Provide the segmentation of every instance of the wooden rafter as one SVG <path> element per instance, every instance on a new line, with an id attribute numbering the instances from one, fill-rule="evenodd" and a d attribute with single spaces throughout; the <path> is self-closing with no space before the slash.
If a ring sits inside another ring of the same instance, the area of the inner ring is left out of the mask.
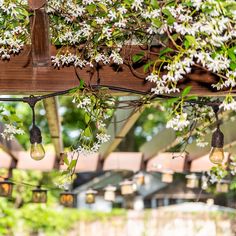
<path id="1" fill-rule="evenodd" d="M 24 49 L 19 56 L 12 57 L 10 61 L 0 61 L 0 92 L 6 94 L 33 94 L 47 93 L 69 89 L 79 85 L 79 79 L 83 79 L 87 84 L 94 85 L 100 85 L 113 86 L 145 92 L 149 92 L 151 88 L 155 85 L 146 81 L 143 79 L 137 78 L 127 65 L 121 65 L 119 69 L 115 68 L 111 65 L 101 66 L 99 73 L 99 79 L 97 73 L 91 72 L 91 68 L 86 67 L 82 69 L 77 68 L 75 74 L 75 68 L 71 67 L 65 67 L 58 69 L 51 66 L 47 67 L 33 67 L 32 62 L 27 65 L 28 59 L 29 61 L 28 54 L 30 49 L 29 47 Z M 197 73 L 187 75 L 185 79 L 180 82 L 179 86 L 181 89 L 187 86 L 192 86 L 191 94 L 202 96 L 220 96 L 225 95 L 227 91 L 216 92 L 211 88 L 211 84 L 215 81 L 208 73 L 203 74 Z M 55 48 L 51 49 L 53 55 L 56 53 Z M 136 51 L 137 53 L 137 46 Z"/>
<path id="2" fill-rule="evenodd" d="M 101 159 L 106 159 L 109 154 L 115 150 L 122 140 L 132 127 L 140 116 L 143 110 L 144 109 L 129 108 L 131 109 L 122 109 L 116 110 L 116 111 L 113 116 L 113 118 L 109 126 L 108 127 L 108 133 L 111 137 L 111 138 L 109 142 L 103 144 L 99 152 L 100 152 Z M 121 97 L 120 100 L 124 101 L 128 99 L 128 100 L 132 100 L 132 98 L 137 99 L 137 97 L 130 96 L 128 97 Z"/>
<path id="3" fill-rule="evenodd" d="M 145 161 L 151 158 L 157 154 L 157 153 L 164 152 L 169 149 L 168 148 L 176 140 L 176 135 L 174 130 L 172 129 L 167 129 L 165 128 L 157 134 L 149 141 L 145 143 L 140 147 L 139 151 L 143 152 L 144 154 L 144 159 Z"/>
<path id="4" fill-rule="evenodd" d="M 63 152 L 63 144 L 61 130 L 61 125 L 60 118 L 58 110 L 58 101 L 56 97 L 52 98 L 49 98 L 44 100 L 43 103 L 46 111 L 46 115 L 49 127 L 51 138 L 53 144 L 55 149 L 55 152 L 58 159 L 61 153 Z"/>

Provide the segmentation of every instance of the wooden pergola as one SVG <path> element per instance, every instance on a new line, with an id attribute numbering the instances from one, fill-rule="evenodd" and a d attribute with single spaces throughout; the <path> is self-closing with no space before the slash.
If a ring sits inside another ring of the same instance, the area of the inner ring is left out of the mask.
<path id="1" fill-rule="evenodd" d="M 44 94 L 66 90 L 79 86 L 80 79 L 84 80 L 86 84 L 93 86 L 105 86 L 111 89 L 118 88 L 124 92 L 118 92 L 113 94 L 125 96 L 136 96 L 149 93 L 154 84 L 145 81 L 145 76 L 138 78 L 136 72 L 142 71 L 142 67 L 136 68 L 134 72 L 128 65 L 121 65 L 118 70 L 111 65 L 103 65 L 99 70 L 99 77 L 88 67 L 82 69 L 71 67 L 65 67 L 60 69 L 54 68 L 51 64 L 51 56 L 56 54 L 56 48 L 50 44 L 49 29 L 49 21 L 44 7 L 46 0 L 28 0 L 29 6 L 34 12 L 32 19 L 31 32 L 32 44 L 25 47 L 19 55 L 13 57 L 8 61 L 0 61 L 0 93 L 10 95 L 15 94 L 19 95 Z M 164 129 L 160 132 L 150 141 L 141 146 L 139 152 L 134 154 L 130 153 L 118 154 L 114 152 L 124 136 L 128 133 L 141 114 L 142 110 L 135 111 L 133 108 L 125 111 L 119 110 L 116 111 L 113 118 L 115 120 L 125 120 L 117 124 L 111 123 L 107 129 L 112 138 L 108 143 L 103 145 L 99 153 L 92 159 L 87 160 L 80 158 L 78 164 L 77 171 L 94 171 L 100 169 L 106 170 L 119 169 L 126 169 L 136 171 L 144 169 L 149 170 L 153 162 L 157 162 L 165 156 L 167 161 L 162 163 L 166 169 L 172 169 L 177 172 L 192 171 L 198 171 L 193 167 L 195 161 L 204 157 L 204 162 L 209 151 L 209 146 L 202 149 L 197 148 L 196 143 L 192 143 L 188 148 L 189 155 L 182 158 L 172 159 L 172 153 L 166 153 L 170 148 L 176 145 L 178 141 L 174 131 L 169 129 Z M 58 158 L 63 149 L 60 118 L 58 111 L 58 102 L 57 98 L 50 98 L 43 101 L 52 141 L 55 151 L 48 160 L 53 161 L 51 168 L 58 168 Z M 181 90 L 188 86 L 192 86 L 191 93 L 198 96 L 224 96 L 228 91 L 216 91 L 210 86 L 218 81 L 216 76 L 196 68 L 192 73 L 188 74 L 178 85 Z M 34 167 L 25 167 L 19 163 L 24 159 L 26 154 L 15 140 L 11 142 L 4 142 L 2 139 L 1 144 L 2 149 L 14 160 L 4 167 L 32 168 Z M 236 129 L 232 121 L 228 121 L 222 127 L 226 137 L 226 149 L 233 148 L 236 143 Z M 123 51 L 123 56 L 126 57 L 126 51 L 133 55 L 142 50 L 147 55 L 147 51 L 138 46 L 126 46 Z M 116 160 L 120 161 L 117 167 Z M 153 45 L 153 50 L 156 50 L 155 45 Z"/>

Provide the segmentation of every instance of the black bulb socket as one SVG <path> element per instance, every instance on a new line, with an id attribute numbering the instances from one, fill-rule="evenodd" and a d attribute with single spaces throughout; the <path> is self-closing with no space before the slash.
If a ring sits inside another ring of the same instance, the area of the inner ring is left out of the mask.
<path id="1" fill-rule="evenodd" d="M 218 128 L 217 127 L 216 131 L 214 131 L 212 135 L 211 146 L 214 148 L 223 148 L 224 144 L 224 135 L 220 129 Z"/>
<path id="2" fill-rule="evenodd" d="M 30 140 L 31 144 L 38 143 L 42 143 L 42 137 L 40 129 L 35 125 L 33 125 L 30 131 Z"/>

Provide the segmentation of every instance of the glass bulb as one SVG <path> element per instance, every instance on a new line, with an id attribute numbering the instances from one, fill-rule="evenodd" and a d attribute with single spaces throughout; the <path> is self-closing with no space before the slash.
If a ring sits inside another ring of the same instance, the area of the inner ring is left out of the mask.
<path id="1" fill-rule="evenodd" d="M 40 143 L 34 143 L 30 145 L 32 146 L 31 147 L 30 154 L 31 158 L 35 160 L 41 160 L 43 159 L 45 155 L 45 151 L 42 144 Z"/>
<path id="2" fill-rule="evenodd" d="M 223 148 L 219 148 L 213 147 L 212 148 L 210 152 L 209 157 L 210 161 L 214 164 L 221 164 L 223 162 L 224 158 L 224 152 Z"/>

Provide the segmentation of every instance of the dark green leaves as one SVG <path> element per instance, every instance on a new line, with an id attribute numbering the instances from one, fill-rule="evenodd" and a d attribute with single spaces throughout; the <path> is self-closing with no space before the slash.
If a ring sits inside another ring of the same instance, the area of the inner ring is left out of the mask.
<path id="1" fill-rule="evenodd" d="M 195 37 L 194 37 L 190 35 L 186 35 L 185 37 L 184 44 L 185 48 L 189 48 L 191 45 L 195 46 L 196 45 L 196 41 Z"/>
<path id="2" fill-rule="evenodd" d="M 183 97 L 187 96 L 190 92 L 191 90 L 191 86 L 189 86 L 185 88 L 182 92 L 182 97 Z"/>
<path id="3" fill-rule="evenodd" d="M 160 51 L 160 56 L 162 56 L 168 53 L 173 52 L 173 49 L 172 49 L 168 47 Z"/>
<path id="4" fill-rule="evenodd" d="M 164 8 L 162 11 L 162 12 L 166 17 L 167 15 L 167 23 L 168 25 L 172 25 L 175 21 L 175 19 L 172 15 L 170 11 L 168 9 Z"/>
<path id="5" fill-rule="evenodd" d="M 144 56 L 144 52 L 141 52 L 132 56 L 132 61 L 135 63 L 141 60 Z"/>

